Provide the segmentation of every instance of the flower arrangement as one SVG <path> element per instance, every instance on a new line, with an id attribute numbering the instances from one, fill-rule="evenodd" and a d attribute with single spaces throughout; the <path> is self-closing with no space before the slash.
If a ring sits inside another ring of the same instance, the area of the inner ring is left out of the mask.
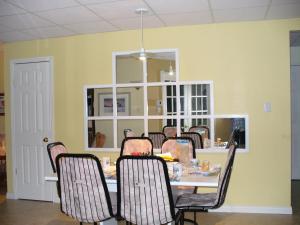
<path id="1" fill-rule="evenodd" d="M 150 154 L 150 152 L 135 152 L 137 151 L 133 152 L 130 154 L 133 156 L 149 156 Z"/>

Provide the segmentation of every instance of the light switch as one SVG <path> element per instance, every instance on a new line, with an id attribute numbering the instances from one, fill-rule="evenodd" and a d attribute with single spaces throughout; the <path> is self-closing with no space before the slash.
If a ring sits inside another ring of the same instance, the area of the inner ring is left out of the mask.
<path id="1" fill-rule="evenodd" d="M 264 112 L 271 112 L 271 103 L 270 102 L 266 102 L 265 104 L 264 102 Z"/>

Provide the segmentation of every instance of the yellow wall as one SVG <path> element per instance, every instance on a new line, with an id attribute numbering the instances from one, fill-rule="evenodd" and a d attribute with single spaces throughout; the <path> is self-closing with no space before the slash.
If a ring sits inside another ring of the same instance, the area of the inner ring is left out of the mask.
<path id="1" fill-rule="evenodd" d="M 290 117 L 290 109 L 289 30 L 300 30 L 300 19 L 287 20 L 216 24 L 193 26 L 152 29 L 145 30 L 145 49 L 174 48 L 179 48 L 180 80 L 214 80 L 215 114 L 229 113 L 249 115 L 250 136 L 250 152 L 238 154 L 236 160 L 226 204 L 242 206 L 290 206 L 291 148 Z M 87 84 L 106 84 L 111 83 L 112 68 L 111 64 L 112 52 L 117 51 L 135 50 L 139 48 L 139 36 L 137 31 L 126 31 L 97 34 L 5 44 L 5 73 L 6 79 L 5 90 L 9 96 L 9 61 L 12 59 L 42 56 L 53 56 L 54 60 L 55 135 L 55 139 L 63 141 L 72 151 L 78 152 L 84 150 L 83 130 L 83 86 Z M 208 159 L 214 162 L 221 162 L 225 160 L 226 154 L 198 154 L 198 159 Z M 8 191 L 13 192 L 12 181 L 11 155 L 9 151 L 8 160 Z M 267 101 L 272 103 L 272 113 L 263 113 L 263 103 Z M 10 135 L 10 116 L 6 118 L 6 133 Z M 114 159 L 119 155 L 115 153 L 97 153 L 97 155 L 111 155 Z M 8 101 L 8 113 L 11 108 Z M 7 143 L 10 147 L 10 136 Z"/>
<path id="2" fill-rule="evenodd" d="M 0 93 L 4 93 L 4 59 L 3 44 L 0 43 Z M 5 125 L 5 119 L 4 121 L 5 116 L 0 116 L 0 134 L 4 134 L 5 132 L 5 128 L 4 123 Z"/>

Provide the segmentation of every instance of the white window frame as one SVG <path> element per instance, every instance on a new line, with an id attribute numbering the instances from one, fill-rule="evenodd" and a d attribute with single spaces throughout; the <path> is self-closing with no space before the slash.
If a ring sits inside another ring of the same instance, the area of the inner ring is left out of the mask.
<path id="1" fill-rule="evenodd" d="M 135 120 L 139 119 L 144 121 L 144 132 L 146 137 L 148 134 L 148 119 L 177 119 L 177 133 L 180 134 L 180 119 L 210 119 L 210 139 L 215 141 L 215 127 L 214 120 L 217 118 L 232 118 L 233 116 L 236 118 L 245 118 L 246 134 L 246 148 L 238 150 L 242 152 L 247 152 L 249 149 L 249 134 L 248 115 L 234 115 L 236 114 L 228 115 L 214 115 L 214 91 L 213 81 L 209 80 L 203 81 L 179 81 L 179 53 L 178 49 L 159 49 L 155 50 L 152 50 L 146 51 L 151 53 L 168 52 L 174 52 L 175 54 L 176 82 L 147 82 L 147 64 L 145 60 L 143 63 L 143 82 L 137 83 L 124 83 L 116 84 L 116 56 L 125 55 L 136 53 L 136 51 L 116 52 L 112 52 L 112 84 L 86 85 L 84 87 L 83 93 L 84 101 L 84 143 L 86 151 L 94 151 L 101 152 L 105 151 L 118 152 L 121 150 L 117 146 L 117 135 L 118 131 L 117 122 L 119 120 Z M 210 114 L 206 115 L 180 115 L 180 85 L 190 85 L 193 84 L 209 84 L 209 102 Z M 176 85 L 176 90 L 177 112 L 179 112 L 176 116 L 156 115 L 148 115 L 148 98 L 147 87 L 163 87 L 168 85 Z M 130 88 L 135 87 L 142 87 L 144 91 L 144 115 L 140 116 L 117 116 L 117 109 L 116 100 L 117 94 L 117 88 L 123 88 L 126 87 Z M 113 112 L 112 116 L 88 116 L 87 99 L 87 90 L 91 88 L 111 88 L 113 97 Z M 88 120 L 112 120 L 113 126 L 114 139 L 112 148 L 100 148 L 88 147 Z M 197 149 L 197 152 L 227 152 L 226 150 L 214 147 L 214 142 L 212 141 L 211 147 L 204 149 Z"/>

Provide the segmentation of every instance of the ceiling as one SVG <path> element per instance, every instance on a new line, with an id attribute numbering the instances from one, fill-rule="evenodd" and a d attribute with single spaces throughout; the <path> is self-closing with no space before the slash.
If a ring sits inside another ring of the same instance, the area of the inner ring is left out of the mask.
<path id="1" fill-rule="evenodd" d="M 75 35 L 82 34 L 137 29 L 141 26 L 139 16 L 135 13 L 135 9 L 143 7 L 148 8 L 149 12 L 144 16 L 144 28 L 150 28 L 185 25 L 243 21 L 268 20 L 275 19 L 300 18 L 300 0 L 0 0 L 0 42 L 9 42 Z M 292 43 L 300 43 L 299 34 Z"/>

